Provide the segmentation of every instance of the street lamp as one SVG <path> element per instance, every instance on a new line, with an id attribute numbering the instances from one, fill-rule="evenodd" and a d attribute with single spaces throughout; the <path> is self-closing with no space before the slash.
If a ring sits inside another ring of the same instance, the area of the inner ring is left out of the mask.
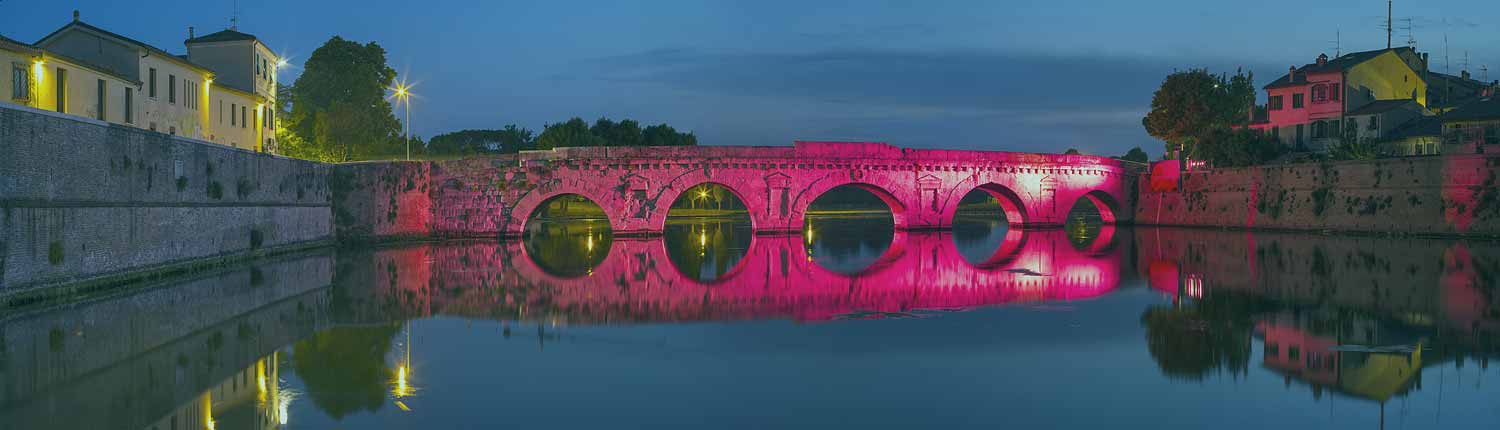
<path id="1" fill-rule="evenodd" d="M 405 105 L 405 114 L 404 137 L 406 149 L 406 160 L 411 161 L 410 140 L 410 115 L 411 105 L 410 98 L 411 96 L 410 89 L 412 87 L 403 82 L 397 84 L 390 89 L 393 91 L 393 97 L 401 104 Z"/>

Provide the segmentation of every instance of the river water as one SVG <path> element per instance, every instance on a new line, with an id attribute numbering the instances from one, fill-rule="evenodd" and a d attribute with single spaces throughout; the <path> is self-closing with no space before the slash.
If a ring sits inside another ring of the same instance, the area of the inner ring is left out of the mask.
<path id="1" fill-rule="evenodd" d="M 894 232 L 886 219 L 850 215 L 814 217 L 802 236 L 754 236 L 746 220 L 729 218 L 673 219 L 662 238 L 612 238 L 606 224 L 581 219 L 538 226 L 526 241 L 423 244 L 300 254 L 194 275 L 86 302 L 0 315 L 0 428 L 134 429 L 661 428 L 921 428 L 948 427 L 1070 428 L 1492 428 L 1500 423 L 1500 381 L 1487 365 L 1500 349 L 1500 243 L 1440 239 L 1351 237 L 1100 226 L 1072 223 L 1060 230 L 1017 231 L 993 217 L 963 217 L 950 232 Z"/>

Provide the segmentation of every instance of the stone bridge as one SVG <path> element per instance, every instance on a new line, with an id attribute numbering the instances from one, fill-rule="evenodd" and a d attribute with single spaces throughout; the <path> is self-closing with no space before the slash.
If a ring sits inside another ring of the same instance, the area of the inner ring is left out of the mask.
<path id="1" fill-rule="evenodd" d="M 372 263 L 354 265 L 369 268 L 371 275 L 358 283 L 357 288 L 375 288 L 373 303 L 394 304 L 392 320 L 440 314 L 486 318 L 561 319 L 575 323 L 783 318 L 816 321 L 845 318 L 878 318 L 920 310 L 943 311 L 1004 304 L 1080 300 L 1100 296 L 1116 289 L 1129 271 L 1112 227 L 1105 227 L 1089 245 L 1075 246 L 1061 229 L 1031 230 L 1012 229 L 988 258 L 972 262 L 961 254 L 948 232 L 898 232 L 886 252 L 872 265 L 856 273 L 839 273 L 822 268 L 808 253 L 800 235 L 754 236 L 747 253 L 722 275 L 708 282 L 683 271 L 670 259 L 664 238 L 616 238 L 602 261 L 587 274 L 564 277 L 541 268 L 519 241 L 480 241 L 385 249 L 371 253 Z"/>
<path id="2" fill-rule="evenodd" d="M 566 195 L 580 195 L 602 207 L 616 235 L 661 233 L 672 203 L 686 191 L 704 183 L 725 187 L 746 206 L 755 232 L 793 232 L 801 230 L 809 205 L 827 190 L 846 185 L 865 189 L 887 203 L 898 231 L 949 228 L 960 199 L 976 189 L 997 197 L 1009 223 L 1020 227 L 1060 226 L 1075 203 L 1085 198 L 1095 203 L 1107 222 L 1126 221 L 1132 216 L 1134 173 L 1108 157 L 975 151 L 905 149 L 879 143 L 798 142 L 792 147 L 713 147 L 564 148 L 503 156 L 450 161 L 361 163 L 340 166 L 333 189 L 341 220 L 337 221 L 341 234 L 384 236 L 499 237 L 520 236 L 528 219 L 549 200 Z"/>

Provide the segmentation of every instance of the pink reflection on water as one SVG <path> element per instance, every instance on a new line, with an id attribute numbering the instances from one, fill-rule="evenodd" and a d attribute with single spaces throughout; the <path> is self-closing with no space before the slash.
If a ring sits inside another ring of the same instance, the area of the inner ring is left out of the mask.
<path id="1" fill-rule="evenodd" d="M 857 313 L 901 313 L 916 310 L 949 310 L 1001 304 L 1092 299 L 1118 287 L 1122 270 L 1120 252 L 1104 247 L 1075 248 L 1060 229 L 1009 234 L 994 256 L 977 266 L 961 256 L 949 232 L 901 232 L 879 262 L 856 274 L 843 274 L 825 269 L 808 258 L 800 236 L 758 236 L 737 266 L 713 282 L 699 282 L 673 267 L 662 238 L 616 238 L 606 258 L 586 276 L 566 278 L 550 275 L 534 263 L 520 242 L 480 243 L 420 247 L 421 251 L 387 253 L 379 260 L 420 259 L 432 262 L 429 279 L 415 279 L 398 271 L 393 279 L 383 268 L 376 268 L 372 286 L 395 286 L 392 296 L 427 296 L 421 300 L 430 310 L 401 306 L 422 316 L 437 313 L 476 316 L 529 318 L 545 312 L 575 322 L 656 321 L 791 318 L 801 321 L 826 321 Z"/>

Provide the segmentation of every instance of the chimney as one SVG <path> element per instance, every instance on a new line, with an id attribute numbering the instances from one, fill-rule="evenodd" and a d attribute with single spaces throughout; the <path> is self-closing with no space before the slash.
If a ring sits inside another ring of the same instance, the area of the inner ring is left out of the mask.
<path id="1" fill-rule="evenodd" d="M 1424 71 L 1427 70 L 1429 63 L 1429 54 L 1425 52 L 1421 54 L 1421 59 L 1423 66 Z"/>
<path id="2" fill-rule="evenodd" d="M 1289 66 L 1288 78 L 1288 82 L 1295 82 L 1296 80 L 1296 66 Z"/>
<path id="3" fill-rule="evenodd" d="M 1465 70 L 1461 71 L 1461 78 L 1466 80 L 1470 79 L 1471 76 L 1469 71 Z"/>
<path id="4" fill-rule="evenodd" d="M 188 27 L 189 33 L 189 38 L 190 40 L 194 38 L 195 38 L 195 33 L 193 25 Z"/>
<path id="5" fill-rule="evenodd" d="M 1326 65 L 1328 61 L 1328 56 L 1325 54 L 1321 54 L 1317 57 L 1316 61 L 1317 65 L 1322 66 L 1326 66 Z"/>
<path id="6" fill-rule="evenodd" d="M 72 14 L 73 16 L 73 21 L 77 23 L 80 19 L 80 11 L 75 9 Z"/>

